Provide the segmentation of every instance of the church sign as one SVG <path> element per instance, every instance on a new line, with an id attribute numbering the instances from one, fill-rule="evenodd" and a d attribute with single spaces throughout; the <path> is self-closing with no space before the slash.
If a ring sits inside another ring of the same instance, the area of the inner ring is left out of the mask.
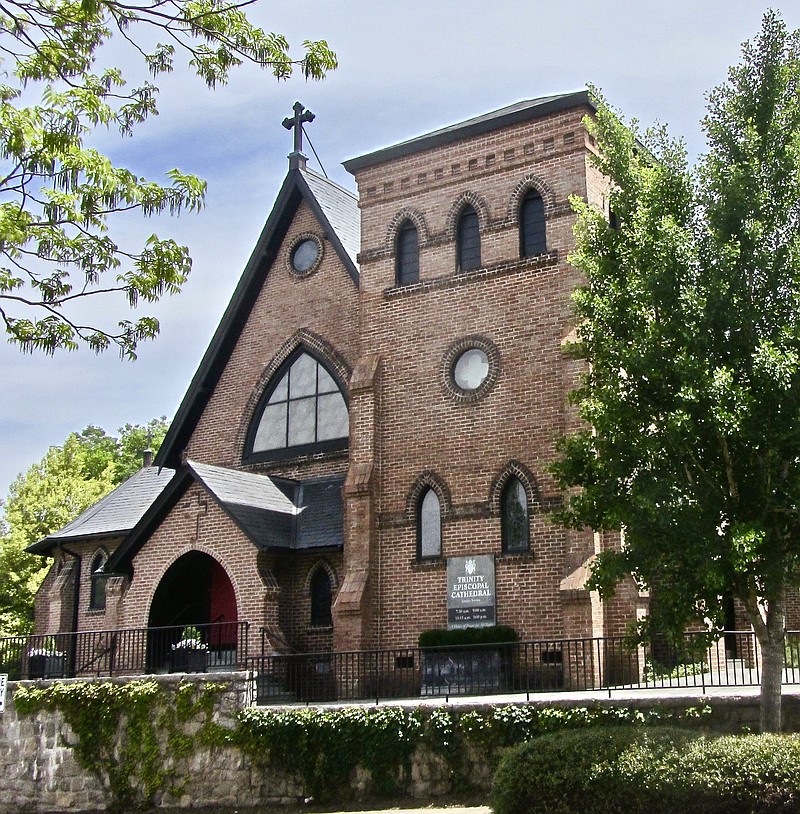
<path id="1" fill-rule="evenodd" d="M 447 559 L 448 621 L 448 629 L 494 626 L 496 622 L 495 566 L 493 554 L 462 557 L 451 557 Z"/>

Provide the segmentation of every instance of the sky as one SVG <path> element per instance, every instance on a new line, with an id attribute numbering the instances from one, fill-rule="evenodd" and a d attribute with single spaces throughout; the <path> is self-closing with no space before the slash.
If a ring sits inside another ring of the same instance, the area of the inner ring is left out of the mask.
<path id="1" fill-rule="evenodd" d="M 693 160 L 705 150 L 701 125 L 707 91 L 725 80 L 727 68 L 739 60 L 741 43 L 757 34 L 766 6 L 754 0 L 561 0 L 557 3 L 535 0 L 407 0 L 398 4 L 372 0 L 295 0 L 281 3 L 258 0 L 249 15 L 265 29 L 286 35 L 298 54 L 303 39 L 326 39 L 338 55 L 339 66 L 323 83 L 306 82 L 300 75 L 282 83 L 250 65 L 237 70 L 228 85 L 211 92 L 186 68 L 158 80 L 160 114 L 124 142 L 112 134 L 99 133 L 98 146 L 137 174 L 159 179 L 173 167 L 199 174 L 209 182 L 206 203 L 202 213 L 122 222 L 120 229 L 133 240 L 155 232 L 189 246 L 194 261 L 191 276 L 179 295 L 138 311 L 159 317 L 162 331 L 156 340 L 141 345 L 136 362 L 121 361 L 113 349 L 98 357 L 86 349 L 54 355 L 25 354 L 0 339 L 0 496 L 5 495 L 12 480 L 73 432 L 94 424 L 113 434 L 125 423 L 145 423 L 153 417 L 174 415 L 243 270 L 286 173 L 293 136 L 280 125 L 298 99 L 317 116 L 305 129 L 329 177 L 348 188 L 356 189 L 341 161 L 524 99 L 598 86 L 615 109 L 646 126 L 665 123 L 672 135 L 683 137 Z M 775 6 L 791 29 L 800 28 L 800 0 Z M 87 305 L 88 315 L 113 313 L 118 304 Z M 129 53 L 113 52 L 105 58 L 136 69 Z M 320 170 L 309 149 L 310 168 Z"/>

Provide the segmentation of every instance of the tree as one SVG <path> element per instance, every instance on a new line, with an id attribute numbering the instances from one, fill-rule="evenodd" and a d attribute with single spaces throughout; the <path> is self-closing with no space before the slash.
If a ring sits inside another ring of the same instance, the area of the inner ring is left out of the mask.
<path id="1" fill-rule="evenodd" d="M 42 459 L 12 483 L 5 505 L 0 540 L 0 635 L 13 635 L 29 630 L 32 621 L 34 596 L 49 567 L 40 557 L 26 552 L 27 546 L 62 528 L 141 467 L 143 451 L 149 446 L 158 450 L 169 423 L 163 418 L 151 420 L 146 426 L 127 424 L 120 430 L 120 437 L 109 436 L 101 429 L 91 425 L 79 433 L 71 433 L 61 447 L 52 447 Z"/>
<path id="2" fill-rule="evenodd" d="M 179 291 L 192 265 L 187 248 L 153 234 L 139 248 L 118 246 L 111 229 L 114 214 L 136 211 L 146 216 L 200 209 L 204 202 L 205 182 L 173 168 L 164 184 L 138 177 L 132 170 L 116 166 L 88 142 L 98 128 L 116 128 L 125 137 L 156 112 L 157 87 L 147 81 L 129 90 L 119 68 L 99 67 L 107 60 L 110 43 L 128 46 L 154 77 L 172 70 L 177 53 L 187 56 L 189 64 L 210 88 L 227 81 L 231 69 L 246 60 L 268 69 L 279 79 L 287 78 L 297 66 L 307 78 L 320 79 L 337 64 L 325 41 L 304 42 L 304 56 L 293 61 L 285 37 L 264 32 L 249 21 L 243 9 L 256 0 L 147 0 L 127 3 L 114 0 L 13 0 L 0 8 L 0 55 L 5 55 L 7 84 L 0 87 L 0 313 L 8 339 L 25 351 L 75 349 L 83 342 L 98 353 L 115 344 L 123 357 L 135 358 L 138 343 L 158 334 L 158 321 L 148 315 L 116 324 L 86 325 L 79 316 L 81 302 L 88 298 L 124 296 L 130 308 Z M 167 41 L 149 45 L 154 33 Z M 40 92 L 41 103 L 30 102 Z"/>
<path id="3" fill-rule="evenodd" d="M 755 41 L 744 44 L 741 63 L 730 69 L 726 82 L 710 92 L 704 125 L 709 152 L 690 170 L 684 147 L 660 129 L 640 133 L 635 124 L 627 126 L 601 101 L 596 119 L 588 123 L 599 144 L 598 167 L 610 180 L 611 225 L 599 211 L 578 201 L 574 264 L 586 274 L 586 285 L 575 293 L 579 340 L 574 351 L 589 363 L 574 398 L 587 427 L 562 441 L 562 458 L 553 469 L 562 486 L 573 489 L 560 519 L 572 526 L 601 530 L 624 529 L 624 547 L 602 552 L 593 568 L 593 585 L 606 597 L 627 573 L 658 591 L 649 624 L 675 632 L 698 622 L 711 632 L 722 628 L 724 595 L 741 600 L 762 650 L 761 723 L 763 730 L 779 730 L 787 591 L 800 585 L 800 32 L 789 33 L 777 15 L 769 12 Z"/>

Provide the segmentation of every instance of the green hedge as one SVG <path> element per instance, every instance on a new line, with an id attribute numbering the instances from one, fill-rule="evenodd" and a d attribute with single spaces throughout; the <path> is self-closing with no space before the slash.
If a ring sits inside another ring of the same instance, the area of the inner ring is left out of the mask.
<path id="1" fill-rule="evenodd" d="M 449 630 L 443 629 L 432 629 L 424 631 L 419 636 L 418 643 L 420 648 L 429 648 L 444 649 L 450 647 L 459 647 L 496 644 L 514 643 L 519 640 L 519 636 L 513 628 L 506 626 L 492 626 L 481 628 L 470 628 Z"/>
<path id="2" fill-rule="evenodd" d="M 800 804 L 800 740 L 795 736 L 765 735 L 730 736 L 710 738 L 672 727 L 652 728 L 617 727 L 552 733 L 509 749 L 501 760 L 493 782 L 492 803 L 495 814 L 571 814 L 578 811 L 590 811 L 594 814 L 674 814 L 675 810 L 685 814 L 728 814 L 797 811 Z"/>

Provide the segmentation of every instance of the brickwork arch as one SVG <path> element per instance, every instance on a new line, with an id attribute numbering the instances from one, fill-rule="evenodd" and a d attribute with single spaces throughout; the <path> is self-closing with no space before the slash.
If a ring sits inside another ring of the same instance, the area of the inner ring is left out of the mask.
<path id="1" fill-rule="evenodd" d="M 309 568 L 304 583 L 304 593 L 309 594 L 311 587 L 311 582 L 314 576 L 319 569 L 323 570 L 327 573 L 331 586 L 332 593 L 338 590 L 339 584 L 335 570 L 326 559 L 319 559 L 312 564 Z"/>
<path id="2" fill-rule="evenodd" d="M 529 191 L 534 190 L 541 196 L 544 206 L 544 212 L 545 218 L 549 218 L 554 212 L 556 203 L 554 193 L 547 183 L 539 176 L 532 174 L 528 174 L 519 181 L 515 187 L 510 198 L 507 216 L 507 222 L 511 225 L 519 223 L 519 214 L 523 200 Z"/>
<path id="3" fill-rule="evenodd" d="M 432 489 L 439 499 L 442 521 L 451 513 L 452 503 L 450 491 L 443 479 L 433 470 L 427 470 L 419 475 L 406 498 L 406 514 L 408 519 L 416 521 L 419 502 L 422 496 L 428 489 Z"/>
<path id="4" fill-rule="evenodd" d="M 456 240 L 456 230 L 459 217 L 465 206 L 470 205 L 473 207 L 478 217 L 480 231 L 483 232 L 489 227 L 491 221 L 489 208 L 484 198 L 475 192 L 469 190 L 462 193 L 453 204 L 447 216 L 445 227 L 445 236 L 447 240 L 452 241 Z"/>
<path id="5" fill-rule="evenodd" d="M 287 359 L 299 351 L 305 351 L 322 363 L 334 374 L 346 400 L 349 401 L 348 387 L 352 371 L 349 365 L 330 343 L 306 328 L 301 328 L 294 333 L 281 347 L 265 367 L 244 407 L 236 438 L 236 444 L 239 460 L 245 457 L 248 434 L 263 395 L 275 375 Z"/>
<path id="6" fill-rule="evenodd" d="M 172 566 L 186 554 L 197 552 L 207 555 L 219 565 L 227 577 L 233 589 L 237 610 L 243 608 L 241 593 L 235 577 L 217 551 L 195 540 L 185 544 L 176 551 L 173 557 L 163 564 L 156 578 L 152 580 L 144 606 L 149 617 L 156 594 L 165 576 Z"/>
<path id="7" fill-rule="evenodd" d="M 516 477 L 522 484 L 525 489 L 531 510 L 535 512 L 541 512 L 541 502 L 538 484 L 534 475 L 525 465 L 516 460 L 510 460 L 502 469 L 495 478 L 491 486 L 489 496 L 489 505 L 491 513 L 497 516 L 501 515 L 503 491 L 511 478 Z"/>
<path id="8" fill-rule="evenodd" d="M 388 225 L 386 235 L 386 243 L 385 247 L 387 251 L 394 252 L 398 232 L 403 224 L 408 221 L 414 225 L 417 231 L 419 247 L 423 247 L 429 241 L 429 233 L 425 217 L 417 210 L 407 206 L 394 215 Z"/>

